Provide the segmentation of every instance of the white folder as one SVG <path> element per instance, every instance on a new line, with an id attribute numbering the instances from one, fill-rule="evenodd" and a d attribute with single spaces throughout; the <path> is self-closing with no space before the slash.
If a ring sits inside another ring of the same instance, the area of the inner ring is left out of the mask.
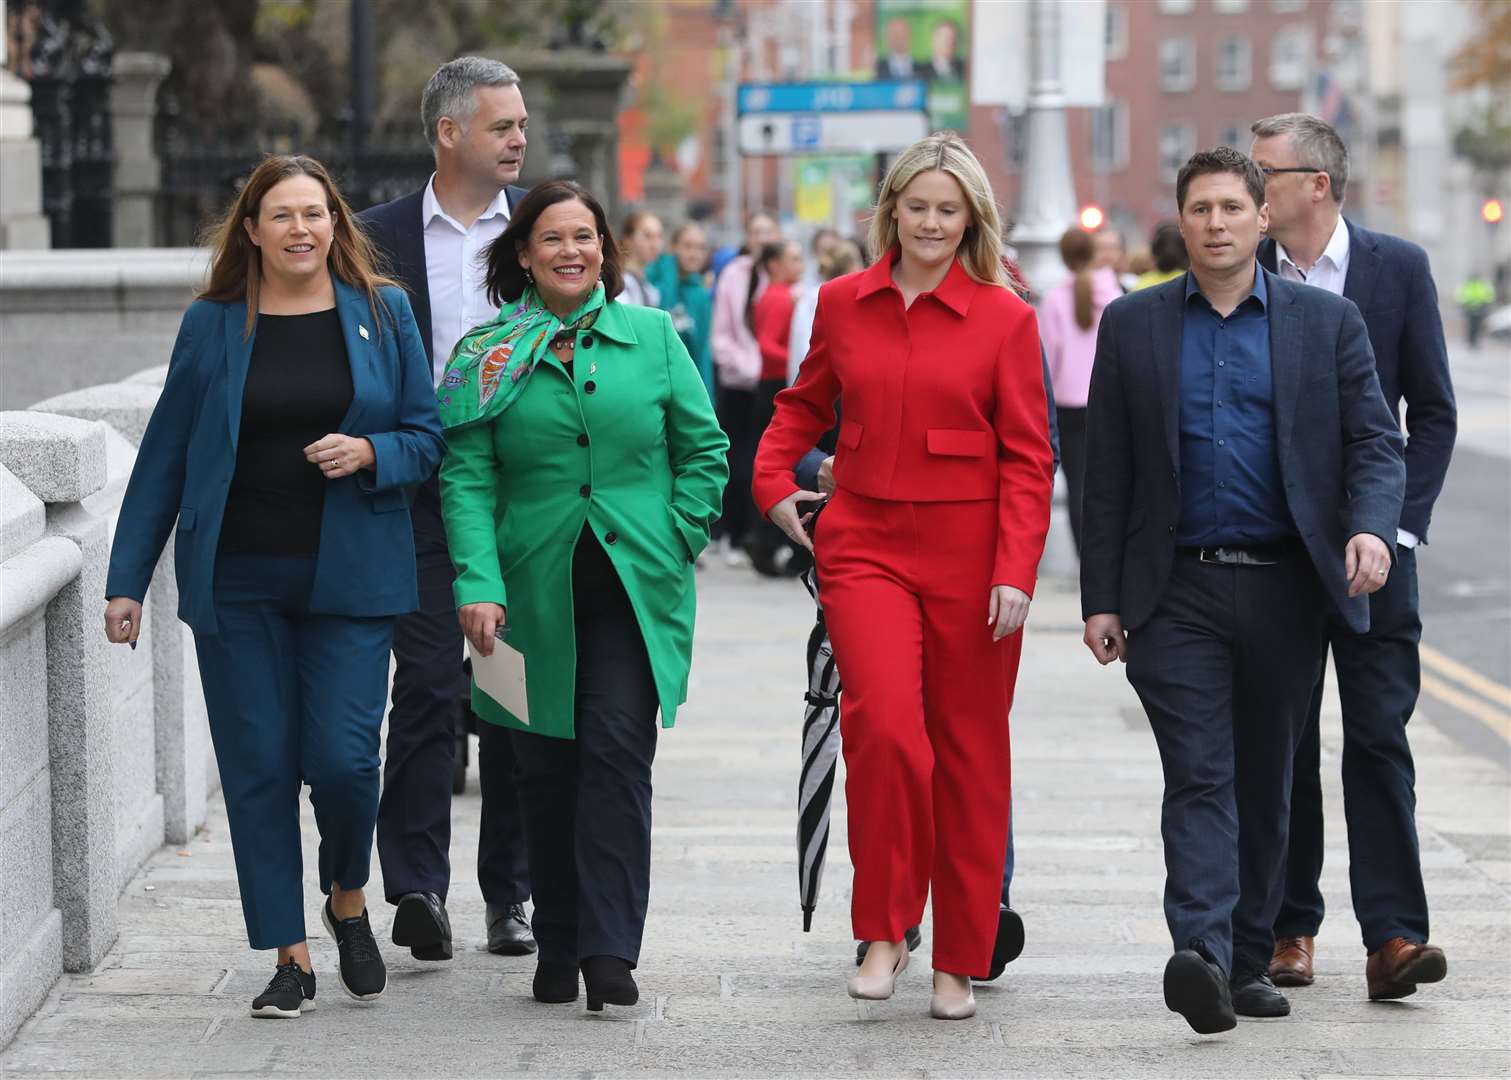
<path id="1" fill-rule="evenodd" d="M 467 648 L 470 655 L 473 678 L 480 689 L 522 723 L 529 726 L 529 718 L 524 655 L 503 640 L 495 640 L 492 656 L 482 657 L 469 641 Z"/>

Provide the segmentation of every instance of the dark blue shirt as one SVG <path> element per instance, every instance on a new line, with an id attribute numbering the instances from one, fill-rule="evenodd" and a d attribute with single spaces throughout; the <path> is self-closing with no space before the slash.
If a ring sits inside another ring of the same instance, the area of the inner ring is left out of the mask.
<path id="1" fill-rule="evenodd" d="M 1266 287 L 1263 272 L 1256 264 L 1254 288 L 1226 318 L 1221 317 L 1200 292 L 1194 275 L 1187 273 L 1180 364 L 1180 428 L 1181 514 L 1175 542 L 1182 546 L 1243 545 L 1271 541 L 1294 535 L 1296 530 L 1284 497 L 1277 450 Z"/>

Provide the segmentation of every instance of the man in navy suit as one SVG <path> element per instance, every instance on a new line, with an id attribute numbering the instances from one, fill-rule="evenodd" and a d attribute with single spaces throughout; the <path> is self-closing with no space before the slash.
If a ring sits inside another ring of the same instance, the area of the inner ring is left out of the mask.
<path id="1" fill-rule="evenodd" d="M 1417 603 L 1416 547 L 1426 541 L 1433 504 L 1444 483 L 1456 435 L 1456 410 L 1435 286 L 1424 250 L 1412 243 L 1366 230 L 1341 216 L 1349 169 L 1347 148 L 1330 124 L 1307 114 L 1283 114 L 1254 123 L 1252 155 L 1265 174 L 1270 214 L 1269 238 L 1260 246 L 1260 263 L 1287 280 L 1303 281 L 1351 299 L 1364 316 L 1385 401 L 1395 416 L 1406 401 L 1406 493 L 1395 542 L 1396 567 L 1386 587 L 1370 596 L 1370 631 L 1362 635 L 1333 618 L 1327 628 L 1342 702 L 1344 741 L 1342 769 L 1353 903 L 1367 953 L 1366 974 L 1370 999 L 1401 998 L 1446 975 L 1446 958 L 1428 939 L 1428 916 L 1415 823 L 1414 764 L 1405 729 L 1419 694 L 1421 624 Z M 1295 762 L 1285 899 L 1276 922 L 1271 975 L 1279 985 L 1302 986 L 1313 982 L 1313 944 L 1325 910 L 1318 883 L 1323 861 L 1323 821 L 1318 727 L 1325 675 L 1319 677 Z"/>
<path id="2" fill-rule="evenodd" d="M 466 331 L 494 316 L 484 285 L 487 246 L 504 231 L 512 208 L 526 193 L 515 185 L 525 156 L 528 120 L 517 74 L 501 62 L 464 56 L 438 68 L 423 93 L 421 115 L 437 168 L 425 188 L 358 215 L 395 275 L 405 286 L 438 383 L 454 344 Z M 393 648 L 396 663 L 377 837 L 387 899 L 396 906 L 392 940 L 423 960 L 447 960 L 453 956 L 452 933 L 445 905 L 450 879 L 451 791 L 459 713 L 466 707 L 468 685 L 463 666 L 463 640 L 452 591 L 454 574 L 441 515 L 438 478 L 433 474 L 418 492 L 411 511 L 418 565 L 420 609 L 397 620 Z M 486 905 L 489 950 L 514 956 L 534 952 L 536 945 L 522 907 L 530 892 L 510 740 L 503 728 L 479 724 L 479 763 L 482 797 L 478 874 Z"/>
<path id="3" fill-rule="evenodd" d="M 1192 156 L 1177 177 L 1178 222 L 1192 261 L 1187 275 L 1114 301 L 1102 315 L 1090 393 L 1081 580 L 1086 643 L 1101 664 L 1123 659 L 1153 728 L 1165 775 L 1162 822 L 1166 867 L 1165 912 L 1175 949 L 1163 975 L 1165 1003 L 1200 1033 L 1227 1030 L 1244 1016 L 1286 1016 L 1290 1005 L 1267 976 L 1283 883 L 1292 763 L 1320 666 L 1328 608 L 1357 633 L 1369 629 L 1368 595 L 1387 583 L 1404 485 L 1401 436 L 1381 393 L 1364 323 L 1353 304 L 1323 291 L 1288 282 L 1258 266 L 1255 253 L 1267 219 L 1263 173 L 1243 153 L 1224 147 Z"/>

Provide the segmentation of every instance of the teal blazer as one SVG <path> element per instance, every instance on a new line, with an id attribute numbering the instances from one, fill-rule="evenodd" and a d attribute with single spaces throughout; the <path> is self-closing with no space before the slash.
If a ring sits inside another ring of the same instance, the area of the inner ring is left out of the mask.
<path id="1" fill-rule="evenodd" d="M 445 449 L 429 364 L 407 297 L 399 288 L 383 287 L 376 321 L 364 292 L 336 280 L 336 302 L 352 372 L 353 400 L 338 433 L 367 438 L 375 450 L 376 468 L 328 482 L 311 610 L 324 614 L 374 616 L 400 614 L 417 608 L 416 562 L 408 508 L 415 488 L 434 471 Z M 224 510 L 235 467 L 243 394 L 255 335 L 245 336 L 246 304 L 200 300 L 188 307 L 173 350 L 164 387 L 141 443 L 120 513 L 107 576 L 106 596 L 143 600 L 159 557 L 176 520 L 175 572 L 179 593 L 178 616 L 198 634 L 216 633 L 212 591 L 215 562 Z"/>

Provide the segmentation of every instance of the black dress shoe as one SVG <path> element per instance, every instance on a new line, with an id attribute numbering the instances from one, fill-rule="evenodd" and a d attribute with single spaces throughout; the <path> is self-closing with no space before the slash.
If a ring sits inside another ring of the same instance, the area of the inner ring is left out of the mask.
<path id="1" fill-rule="evenodd" d="M 921 933 L 919 927 L 915 926 L 905 930 L 905 940 L 909 952 L 916 951 L 921 943 Z M 863 963 L 869 947 L 870 941 L 862 941 L 857 943 L 856 956 L 856 966 L 859 967 Z"/>
<path id="2" fill-rule="evenodd" d="M 532 992 L 536 1001 L 548 1004 L 572 1003 L 577 1000 L 579 989 L 578 967 L 574 964 L 553 964 L 542 961 L 537 964 L 532 985 Z"/>
<path id="3" fill-rule="evenodd" d="M 601 1011 L 604 1005 L 632 1006 L 638 1003 L 639 997 L 638 987 L 632 975 L 630 962 L 616 956 L 601 955 L 584 958 L 580 964 L 587 997 L 586 1008 L 590 1011 Z"/>
<path id="4" fill-rule="evenodd" d="M 1230 989 L 1233 1009 L 1238 1015 L 1262 1018 L 1284 1017 L 1290 1014 L 1290 1002 L 1277 988 L 1266 972 L 1254 972 L 1236 978 L 1232 981 Z"/>
<path id="5" fill-rule="evenodd" d="M 1025 941 L 1024 925 L 1020 916 L 1008 906 L 1004 904 L 999 906 L 999 918 L 989 974 L 986 981 L 993 981 L 1002 974 L 1006 966 L 1021 955 Z"/>
<path id="6" fill-rule="evenodd" d="M 454 954 L 451 927 L 444 903 L 434 893 L 410 893 L 402 896 L 397 904 L 392 929 L 392 940 L 396 945 L 409 947 L 413 956 L 421 961 L 442 961 L 452 959 Z"/>
<path id="7" fill-rule="evenodd" d="M 523 904 L 510 904 L 501 906 L 487 905 L 486 912 L 488 951 L 498 955 L 520 956 L 536 953 L 537 943 L 525 914 Z"/>
<path id="8" fill-rule="evenodd" d="M 1164 1000 L 1170 1010 L 1181 1014 L 1197 1033 L 1209 1035 L 1236 1027 L 1236 1019 L 1228 981 L 1219 966 L 1194 949 L 1178 950 L 1167 963 L 1163 978 Z"/>

